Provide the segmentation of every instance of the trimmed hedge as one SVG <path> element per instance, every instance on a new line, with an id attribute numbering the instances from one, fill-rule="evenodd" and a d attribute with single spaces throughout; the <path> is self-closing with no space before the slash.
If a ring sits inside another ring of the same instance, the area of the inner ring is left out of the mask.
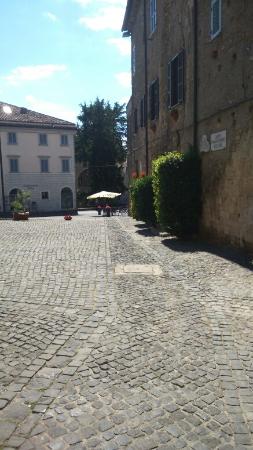
<path id="1" fill-rule="evenodd" d="M 171 152 L 159 157 L 153 161 L 153 176 L 154 206 L 156 215 L 159 224 L 166 229 L 177 236 L 189 236 L 195 234 L 198 230 L 198 225 L 201 207 L 201 181 L 200 160 L 198 154 L 192 150 L 185 154 L 177 152 Z"/>
<path id="2" fill-rule="evenodd" d="M 131 211 L 133 218 L 146 222 L 153 225 L 156 223 L 156 219 L 153 202 L 153 195 L 152 176 L 144 176 L 146 177 L 139 178 L 133 181 L 130 190 L 131 207 Z"/>

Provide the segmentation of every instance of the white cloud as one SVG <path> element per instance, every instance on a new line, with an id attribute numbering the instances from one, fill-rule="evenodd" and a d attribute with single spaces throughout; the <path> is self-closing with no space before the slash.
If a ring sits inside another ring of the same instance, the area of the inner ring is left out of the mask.
<path id="1" fill-rule="evenodd" d="M 56 22 L 58 20 L 57 16 L 50 12 L 45 12 L 43 15 L 50 20 L 54 22 Z"/>
<path id="2" fill-rule="evenodd" d="M 77 121 L 77 113 L 74 111 L 63 105 L 51 102 L 48 102 L 34 97 L 30 95 L 29 95 L 24 99 L 26 99 L 27 107 L 35 111 L 40 113 L 45 114 L 61 119 L 76 123 Z"/>
<path id="3" fill-rule="evenodd" d="M 131 87 L 131 73 L 129 72 L 121 72 L 116 74 L 115 73 L 115 77 L 120 85 L 124 87 L 129 88 Z"/>
<path id="4" fill-rule="evenodd" d="M 30 81 L 34 81 L 46 78 L 50 78 L 52 76 L 57 72 L 65 72 L 68 68 L 64 65 L 57 65 L 49 64 L 47 65 L 24 66 L 20 66 L 12 70 L 9 75 L 4 76 L 3 79 L 7 81 L 10 85 L 17 85 L 23 82 Z"/>
<path id="5" fill-rule="evenodd" d="M 131 55 L 131 41 L 127 39 L 119 38 L 111 38 L 107 40 L 107 43 L 111 44 L 116 46 L 122 55 Z"/>
<path id="6" fill-rule="evenodd" d="M 100 8 L 97 14 L 93 16 L 84 16 L 79 19 L 79 23 L 84 26 L 95 31 L 98 31 L 107 29 L 116 30 L 120 30 L 122 25 L 125 9 L 121 7 L 111 6 L 107 6 L 109 7 Z"/>

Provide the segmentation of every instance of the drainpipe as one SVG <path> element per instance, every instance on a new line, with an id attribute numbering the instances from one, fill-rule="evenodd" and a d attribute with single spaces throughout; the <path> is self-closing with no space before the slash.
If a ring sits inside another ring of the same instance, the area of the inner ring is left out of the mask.
<path id="1" fill-rule="evenodd" d="M 146 175 L 150 174 L 149 173 L 149 146 L 148 125 L 148 64 L 147 43 L 147 11 L 146 0 L 143 0 L 143 4 L 144 24 L 144 63 L 145 85 L 145 97 L 144 101 L 145 113 L 145 149 L 146 169 Z"/>
<path id="2" fill-rule="evenodd" d="M 6 213 L 5 198 L 4 184 L 3 171 L 2 153 L 1 140 L 1 135 L 0 138 L 0 164 L 1 180 L 1 189 L 2 193 L 3 207 L 3 214 L 5 214 Z"/>
<path id="3" fill-rule="evenodd" d="M 193 68 L 193 146 L 194 150 L 197 150 L 198 144 L 198 0 L 194 0 L 193 11 Z"/>

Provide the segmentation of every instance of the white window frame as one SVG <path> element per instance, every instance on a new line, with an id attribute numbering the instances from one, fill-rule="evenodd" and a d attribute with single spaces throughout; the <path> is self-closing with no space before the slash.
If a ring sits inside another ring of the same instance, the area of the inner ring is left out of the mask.
<path id="1" fill-rule="evenodd" d="M 211 32 L 210 32 L 212 40 L 216 38 L 221 32 L 222 26 L 222 0 L 211 0 Z M 214 18 L 214 8 L 216 3 L 220 4 L 219 5 L 219 26 L 217 30 L 218 31 L 213 32 Z"/>
<path id="2" fill-rule="evenodd" d="M 61 158 L 62 169 L 62 173 L 70 173 L 71 171 L 71 158 L 63 157 L 65 158 Z M 63 170 L 63 163 L 64 165 L 63 161 L 68 161 L 68 168 L 69 170 L 67 171 Z"/>
<path id="3" fill-rule="evenodd" d="M 19 173 L 19 158 L 14 156 L 13 157 L 9 157 L 9 165 L 10 173 Z M 11 163 L 12 165 L 11 161 L 16 161 L 16 166 L 17 170 L 11 170 Z"/>
<path id="4" fill-rule="evenodd" d="M 48 146 L 48 135 L 45 133 L 39 133 L 39 145 L 42 146 Z M 45 144 L 43 141 L 44 139 L 42 139 L 42 136 L 45 137 Z"/>
<path id="5" fill-rule="evenodd" d="M 157 24 L 157 4 L 156 0 L 150 0 L 150 34 L 151 34 L 156 30 Z"/>
<path id="6" fill-rule="evenodd" d="M 17 136 L 16 132 L 8 132 L 7 139 L 8 145 L 17 145 Z"/>
<path id="7" fill-rule="evenodd" d="M 62 134 L 60 140 L 61 138 L 61 146 L 67 146 L 69 145 L 68 136 L 67 134 Z"/>
<path id="8" fill-rule="evenodd" d="M 47 157 L 40 157 L 40 173 L 48 173 L 50 172 L 49 167 L 49 158 Z M 47 161 L 47 166 L 48 170 L 46 171 L 42 170 L 42 161 Z"/>

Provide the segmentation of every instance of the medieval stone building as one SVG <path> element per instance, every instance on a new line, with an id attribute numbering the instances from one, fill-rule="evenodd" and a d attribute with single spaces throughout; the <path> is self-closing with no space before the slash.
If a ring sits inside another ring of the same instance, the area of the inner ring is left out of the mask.
<path id="1" fill-rule="evenodd" d="M 158 155 L 173 150 L 187 151 L 191 147 L 197 148 L 201 154 L 202 166 L 202 185 L 203 207 L 201 222 L 202 234 L 243 247 L 253 248 L 253 25 L 253 0 L 128 0 L 122 31 L 124 37 L 131 36 L 132 46 L 132 97 L 128 109 L 130 129 L 129 138 L 128 172 L 130 177 L 134 174 L 151 173 L 152 160 Z"/>

